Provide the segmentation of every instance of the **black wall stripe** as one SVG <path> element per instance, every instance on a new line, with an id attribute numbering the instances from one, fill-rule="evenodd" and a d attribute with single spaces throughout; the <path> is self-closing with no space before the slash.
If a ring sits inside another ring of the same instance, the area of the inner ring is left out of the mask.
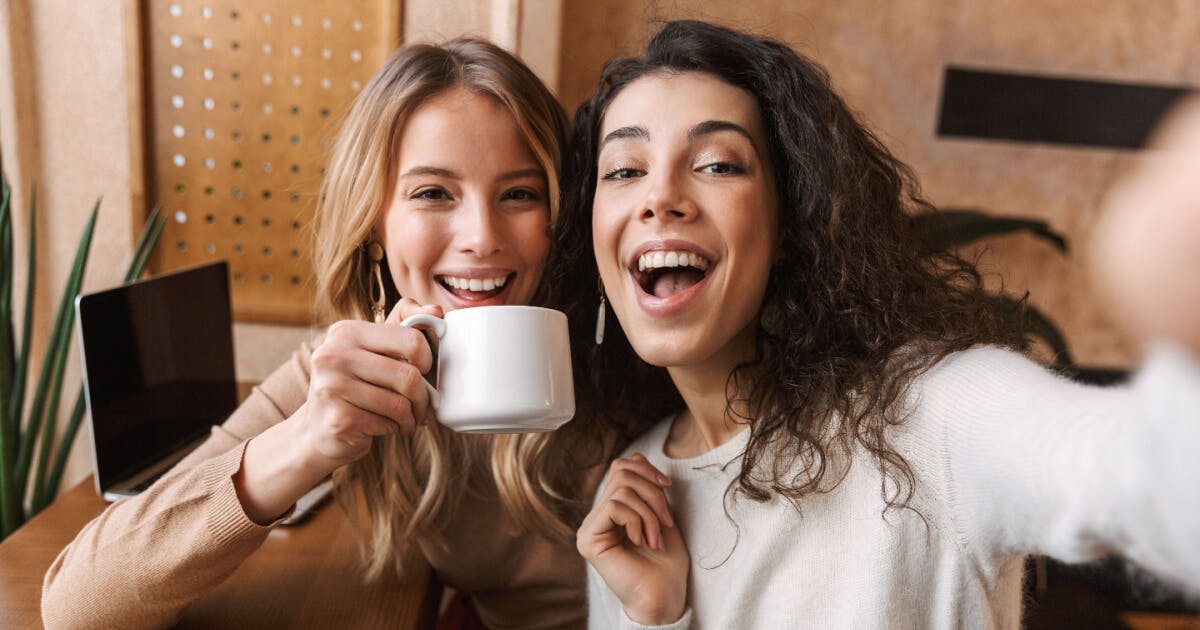
<path id="1" fill-rule="evenodd" d="M 1141 147 L 1158 119 L 1173 103 L 1191 90 L 1179 87 L 1108 82 L 1000 73 L 948 67 L 944 75 L 938 135 L 945 136 L 1130 149 Z"/>

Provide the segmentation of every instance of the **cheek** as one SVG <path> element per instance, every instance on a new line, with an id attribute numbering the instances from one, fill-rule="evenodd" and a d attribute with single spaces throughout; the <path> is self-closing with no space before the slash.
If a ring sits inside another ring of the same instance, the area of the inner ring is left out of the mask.
<path id="1" fill-rule="evenodd" d="M 549 252 L 550 245 L 548 212 L 542 213 L 530 212 L 515 217 L 510 230 L 512 245 L 523 262 L 530 267 L 539 270 L 543 267 Z"/>
<path id="2" fill-rule="evenodd" d="M 757 196 L 746 195 L 735 200 L 731 199 L 729 207 L 735 209 L 727 217 L 723 230 L 729 236 L 729 246 L 735 251 L 737 258 L 743 261 L 741 274 L 747 279 L 753 279 L 743 283 L 742 289 L 758 294 L 765 286 L 775 258 L 777 248 L 778 214 L 772 201 L 765 201 Z"/>
<path id="3" fill-rule="evenodd" d="M 593 237 L 592 235 L 594 254 L 596 259 L 601 268 L 607 267 L 615 260 L 620 236 L 620 222 L 618 214 L 608 211 L 605 199 L 597 195 L 593 205 L 592 223 Z"/>
<path id="4" fill-rule="evenodd" d="M 385 217 L 385 245 L 390 265 L 396 275 L 412 272 L 422 273 L 434 264 L 449 243 L 446 237 L 447 227 L 444 221 L 440 221 L 429 215 L 394 209 Z"/>

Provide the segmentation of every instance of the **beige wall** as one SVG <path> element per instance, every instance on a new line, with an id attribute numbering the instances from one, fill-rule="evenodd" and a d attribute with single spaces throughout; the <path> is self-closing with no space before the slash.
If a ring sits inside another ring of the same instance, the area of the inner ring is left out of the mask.
<path id="1" fill-rule="evenodd" d="M 684 17 L 709 20 L 779 38 L 825 65 L 842 95 L 916 172 L 930 200 L 939 206 L 980 208 L 992 213 L 1041 217 L 1067 236 L 1075 250 L 1067 258 L 1028 236 L 993 239 L 982 250 L 981 264 L 992 282 L 1019 294 L 1030 290 L 1032 302 L 1046 311 L 1062 328 L 1079 361 L 1092 365 L 1128 365 L 1136 359 L 1137 346 L 1113 326 L 1086 275 L 1085 252 L 1097 205 L 1115 174 L 1138 158 L 1131 152 L 968 140 L 940 140 L 934 136 L 942 70 L 948 64 L 1012 71 L 1141 82 L 1200 84 L 1200 5 L 1190 0 L 1165 0 L 1149 3 L 1114 0 L 910 0 L 901 4 L 864 0 L 759 0 L 743 3 L 673 2 L 649 3 L 633 0 L 568 3 L 564 9 L 559 92 L 564 102 L 575 106 L 589 94 L 605 58 L 635 52 L 661 20 Z"/>
<path id="2" fill-rule="evenodd" d="M 36 182 L 38 206 L 38 291 L 35 302 L 34 346 L 39 356 L 87 214 L 98 197 L 103 199 L 84 287 L 85 291 L 118 283 L 129 258 L 132 201 L 124 46 L 122 5 L 118 2 L 79 3 L 68 0 L 8 0 L 0 10 L 5 43 L 0 49 L 0 74 L 11 79 L 0 88 L 0 138 L 3 142 L 5 168 L 12 180 L 18 214 L 17 230 L 21 241 L 26 233 L 25 210 L 31 181 Z M 90 472 L 86 433 L 82 432 L 64 480 L 69 484 Z M 68 360 L 62 416 L 69 414 L 79 383 L 79 360 L 73 353 Z M 25 252 L 23 241 L 17 252 L 16 274 L 23 279 Z M 26 294 L 22 281 L 17 286 L 18 296 Z"/>
<path id="3" fill-rule="evenodd" d="M 35 357 L 39 355 L 86 215 L 97 197 L 104 197 L 83 291 L 117 285 L 129 260 L 137 225 L 133 217 L 144 210 L 138 170 L 141 157 L 135 107 L 140 96 L 131 78 L 139 71 L 131 47 L 137 35 L 128 31 L 137 5 L 133 0 L 78 2 L 74 0 L 0 0 L 0 134 L 5 168 L 14 186 L 16 208 L 26 207 L 29 181 L 36 181 L 40 213 L 38 224 L 38 287 L 34 333 Z M 465 34 L 489 37 L 520 53 L 552 84 L 558 70 L 561 0 L 472 0 L 468 1 L 410 0 L 402 8 L 404 41 L 438 41 Z M 238 322 L 234 328 L 238 380 L 259 382 L 316 332 L 308 327 Z M 63 484 L 74 484 L 92 471 L 86 429 L 78 437 Z M 61 414 L 64 423 L 80 380 L 78 356 L 69 358 L 64 392 L 72 393 Z M 24 241 L 20 241 L 16 253 L 17 296 L 23 296 Z M 26 235 L 24 211 L 17 214 L 17 235 Z"/>
<path id="4" fill-rule="evenodd" d="M 1075 243 L 1077 251 L 1065 259 L 1029 237 L 996 239 L 982 255 L 983 266 L 1014 291 L 1031 290 L 1034 301 L 1062 325 L 1079 359 L 1088 364 L 1130 364 L 1136 347 L 1113 327 L 1087 281 L 1080 249 L 1091 231 L 1096 206 L 1113 174 L 1137 158 L 1126 152 L 962 140 L 939 140 L 933 134 L 942 68 L 949 63 L 1010 70 L 1124 80 L 1192 84 L 1200 82 L 1200 6 L 1190 0 L 1137 3 L 1124 0 L 913 0 L 899 4 L 870 0 L 759 0 L 743 3 L 529 0 L 406 0 L 402 11 L 404 41 L 437 41 L 465 33 L 489 37 L 522 55 L 571 109 L 589 95 L 603 62 L 613 55 L 634 53 L 660 20 L 678 17 L 707 19 L 779 37 L 826 65 L 844 96 L 916 170 L 931 200 L 938 204 L 1045 218 Z M 37 180 L 41 207 L 38 314 L 49 319 L 55 296 L 45 288 L 62 286 L 85 214 L 98 195 L 104 200 L 85 291 L 115 284 L 128 261 L 135 208 L 141 205 L 131 101 L 126 14 L 133 1 L 3 0 L 0 8 L 0 132 L 6 167 L 16 188 L 18 207 L 24 207 L 30 180 Z M 303 327 L 239 323 L 235 330 L 239 378 L 259 381 L 312 331 Z M 68 482 L 89 471 L 87 458 L 76 458 Z M 68 392 L 78 386 L 78 360 L 69 362 Z M 44 326 L 37 329 L 36 346 L 44 344 Z M 23 214 L 16 226 L 24 234 Z"/>
<path id="5" fill-rule="evenodd" d="M 0 6 L 0 30 L 6 39 L 0 49 L 0 140 L 3 144 L 5 166 L 15 190 L 18 235 L 27 235 L 24 218 L 30 180 L 37 182 L 38 213 L 38 293 L 35 301 L 34 356 L 40 353 L 86 217 L 97 197 L 103 198 L 84 286 L 85 292 L 119 284 L 130 259 L 135 231 L 134 215 L 144 203 L 136 186 L 131 122 L 130 63 L 127 53 L 126 11 L 133 5 L 125 1 L 79 2 L 72 0 L 5 0 Z M 236 323 L 235 328 L 238 379 L 257 382 L 270 373 L 311 331 L 304 327 Z M 86 429 L 80 431 L 63 483 L 71 485 L 92 472 Z M 68 361 L 60 426 L 64 424 L 80 382 L 78 356 L 73 352 Z M 22 240 L 17 249 L 15 269 L 23 280 L 25 253 Z M 23 283 L 17 284 L 17 296 L 25 295 Z"/>

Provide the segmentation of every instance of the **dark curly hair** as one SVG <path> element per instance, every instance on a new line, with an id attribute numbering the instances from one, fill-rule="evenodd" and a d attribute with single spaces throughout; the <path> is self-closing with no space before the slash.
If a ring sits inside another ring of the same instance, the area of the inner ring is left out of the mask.
<path id="1" fill-rule="evenodd" d="M 684 404 L 664 369 L 640 361 L 612 316 L 604 344 L 596 347 L 592 341 L 599 295 L 597 266 L 592 251 L 591 211 L 596 183 L 599 131 L 607 108 L 626 86 L 641 77 L 662 73 L 703 72 L 743 89 L 755 98 L 764 127 L 779 200 L 780 259 L 772 269 L 759 315 L 754 359 L 735 367 L 726 383 L 727 415 L 749 425 L 750 435 L 732 491 L 759 502 L 778 494 L 792 501 L 839 484 L 847 469 L 834 465 L 833 454 L 851 452 L 856 443 L 872 455 L 884 475 L 881 493 L 888 506 L 908 506 L 916 479 L 907 461 L 889 443 L 889 428 L 905 420 L 904 395 L 914 378 L 946 355 L 979 344 L 1024 345 L 1018 326 L 987 297 L 975 266 L 951 253 L 932 249 L 914 231 L 910 213 L 935 210 L 921 197 L 911 169 L 894 157 L 833 90 L 826 70 L 778 41 L 697 21 L 667 23 L 649 42 L 644 57 L 616 59 L 606 65 L 594 95 L 575 114 L 571 163 L 565 168 L 564 201 L 557 229 L 556 260 L 550 265 L 557 304 L 568 312 L 577 349 L 575 370 L 580 405 L 630 440 Z"/>

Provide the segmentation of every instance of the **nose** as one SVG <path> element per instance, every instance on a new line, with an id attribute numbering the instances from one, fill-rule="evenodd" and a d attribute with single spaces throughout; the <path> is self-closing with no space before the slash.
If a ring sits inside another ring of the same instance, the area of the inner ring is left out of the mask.
<path id="1" fill-rule="evenodd" d="M 455 226 L 457 248 L 460 252 L 472 254 L 480 258 L 486 258 L 502 250 L 504 241 L 496 216 L 497 209 L 490 203 L 484 200 L 478 200 L 463 205 L 458 212 L 459 216 Z"/>
<path id="2" fill-rule="evenodd" d="M 662 221 L 687 221 L 693 219 L 697 214 L 697 208 L 690 200 L 684 188 L 679 182 L 675 174 L 662 169 L 653 178 L 641 211 L 640 215 L 641 221 L 649 221 L 655 219 Z"/>

